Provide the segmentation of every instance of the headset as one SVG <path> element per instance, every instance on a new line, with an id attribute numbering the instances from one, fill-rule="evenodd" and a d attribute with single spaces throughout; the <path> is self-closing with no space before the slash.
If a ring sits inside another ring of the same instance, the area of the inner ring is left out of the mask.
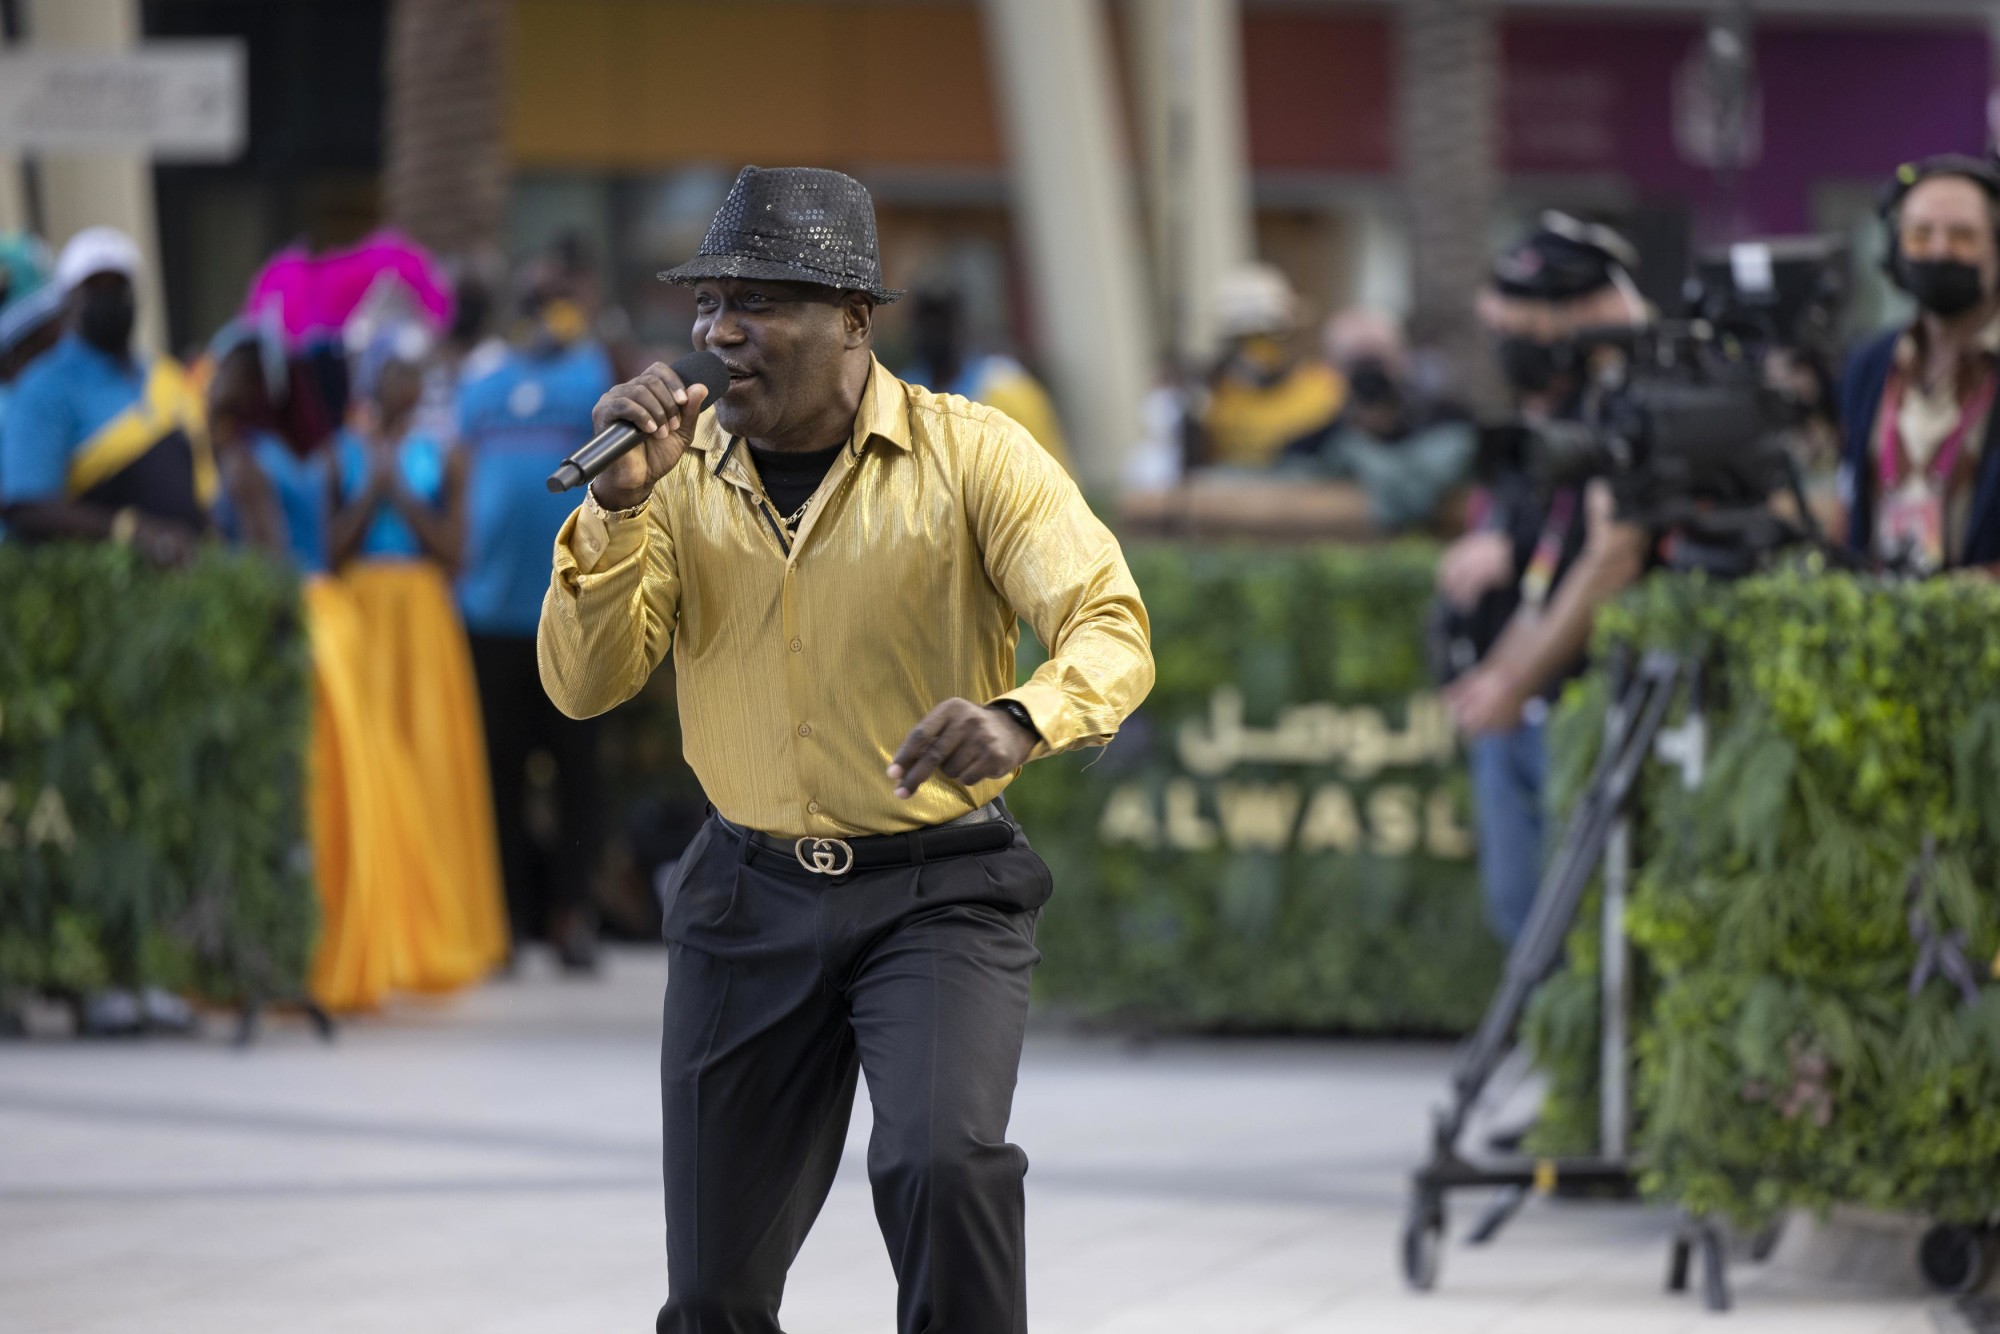
<path id="1" fill-rule="evenodd" d="M 1900 165 L 1878 196 L 1877 212 L 1885 226 L 1888 238 L 1880 266 L 1898 288 L 1909 291 L 1906 260 L 1900 249 L 1899 211 L 1910 192 L 1925 181 L 1942 177 L 1958 177 L 1971 181 L 1985 193 L 1996 214 L 1995 232 L 1996 242 L 2000 242 L 2000 160 L 1948 152 Z"/>

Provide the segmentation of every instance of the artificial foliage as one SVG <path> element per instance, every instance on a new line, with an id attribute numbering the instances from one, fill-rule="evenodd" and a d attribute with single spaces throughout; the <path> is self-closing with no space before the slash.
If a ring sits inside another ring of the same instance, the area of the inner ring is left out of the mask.
<path id="1" fill-rule="evenodd" d="M 297 578 L 266 560 L 208 548 L 185 570 L 154 571 L 121 546 L 0 544 L 0 986 L 78 993 L 109 985 L 155 984 L 221 999 L 301 995 L 317 915 L 305 846 L 302 798 L 311 694 Z"/>
<path id="2" fill-rule="evenodd" d="M 1642 976 L 1633 1050 L 1635 1128 L 1648 1190 L 1692 1209 L 1757 1224 L 1783 1209 L 1849 1202 L 1971 1221 L 2000 1215 L 2000 992 L 1993 970 L 2000 945 L 2000 617 L 2000 585 L 1974 577 L 1892 585 L 1802 564 L 1727 586 L 1679 576 L 1651 578 L 1604 616 L 1596 643 L 1601 662 L 1624 650 L 1663 648 L 1704 664 L 1709 743 L 1705 774 L 1691 791 L 1670 768 L 1655 766 L 1642 787 L 1628 930 Z M 1588 1150 L 1596 1128 L 1596 921 L 1585 913 L 1572 935 L 1568 966 L 1535 997 L 1528 1032 L 1554 1082 L 1537 1147 L 1548 1152 Z M 1595 752 L 1606 695 L 1602 675 L 1572 690 L 1555 742 L 1556 770 L 1574 777 Z M 1950 943 L 1976 982 L 1974 997 L 1943 974 L 1917 977 L 1923 934 Z"/>
<path id="3" fill-rule="evenodd" d="M 1008 792 L 1008 802 L 1053 870 L 1056 891 L 1039 924 L 1039 995 L 1071 1010 L 1171 1027 L 1456 1032 L 1475 1022 L 1498 977 L 1499 952 L 1483 920 L 1471 839 L 1467 778 L 1440 713 L 1411 717 L 1436 706 L 1423 645 L 1437 550 L 1422 542 L 1373 547 L 1205 547 L 1136 543 L 1126 549 L 1150 617 L 1158 680 L 1146 702 L 1109 748 L 1033 763 Z M 1262 738 L 1280 735 L 1289 709 L 1294 750 L 1311 750 L 1310 716 L 1324 720 L 1330 737 L 1350 725 L 1348 749 L 1295 762 L 1258 758 L 1190 774 L 1182 735 L 1213 738 L 1219 691 L 1241 699 L 1243 726 Z M 1388 729 L 1438 742 L 1421 756 L 1366 756 L 1374 716 Z M 1024 670 L 1040 650 L 1024 636 Z"/>

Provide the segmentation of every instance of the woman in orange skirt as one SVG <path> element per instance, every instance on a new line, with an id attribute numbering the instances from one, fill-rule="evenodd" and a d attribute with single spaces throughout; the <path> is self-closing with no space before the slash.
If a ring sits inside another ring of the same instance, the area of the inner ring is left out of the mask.
<path id="1" fill-rule="evenodd" d="M 359 685 L 367 709 L 386 723 L 409 757 L 418 784 L 421 833 L 444 872 L 435 892 L 405 904 L 409 954 L 398 984 L 429 992 L 453 988 L 482 977 L 507 956 L 508 939 L 478 702 L 467 643 L 450 593 L 449 576 L 463 550 L 465 461 L 436 438 L 410 429 L 421 392 L 421 373 L 405 333 L 379 339 L 357 358 L 357 385 L 368 390 L 353 426 L 337 436 L 331 494 L 330 546 L 333 564 L 357 603 L 365 641 Z"/>
<path id="2" fill-rule="evenodd" d="M 301 457 L 271 430 L 273 392 L 262 364 L 264 349 L 256 331 L 240 325 L 224 330 L 210 350 L 209 424 L 225 489 L 217 518 L 233 539 L 291 562 L 300 571 L 314 698 L 308 756 L 307 829 L 321 919 L 306 983 L 315 1002 L 342 1013 L 378 1007 L 408 968 L 409 934 L 398 904 L 426 897 L 443 873 L 415 824 L 420 792 L 414 767 L 382 718 L 371 715 L 361 689 L 364 635 L 360 610 L 351 592 L 327 573 L 327 452 Z"/>

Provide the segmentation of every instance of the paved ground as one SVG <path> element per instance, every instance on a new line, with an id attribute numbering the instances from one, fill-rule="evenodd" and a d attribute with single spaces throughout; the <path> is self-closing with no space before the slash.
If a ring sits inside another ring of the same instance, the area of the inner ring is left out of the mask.
<path id="1" fill-rule="evenodd" d="M 657 952 L 629 952 L 600 984 L 564 983 L 539 973 L 438 1006 L 412 1005 L 349 1027 L 330 1049 L 287 1022 L 247 1054 L 215 1042 L 0 1045 L 0 1332 L 258 1334 L 366 1331 L 370 1334 L 589 1334 L 647 1330 L 663 1290 L 653 1055 L 663 963 Z M 1407 1295 L 1393 1257 L 1405 1182 L 1448 1059 L 1441 1046 L 1320 1043 L 1169 1043 L 1143 1048 L 1049 1034 L 1032 1039 L 1019 1090 L 1015 1138 L 1030 1154 L 1031 1305 L 1037 1334 L 1313 1334 L 1388 1331 L 1651 1334 L 1690 1329 L 1927 1334 L 1924 1299 L 1808 1278 L 1796 1264 L 1738 1270 L 1739 1309 L 1720 1323 L 1660 1289 L 1669 1221 L 1639 1206 L 1535 1203 L 1493 1247 L 1450 1247 L 1438 1293 Z M 833 1196 L 797 1267 L 784 1312 L 788 1334 L 887 1334 L 894 1296 L 860 1164 L 864 1108 Z"/>

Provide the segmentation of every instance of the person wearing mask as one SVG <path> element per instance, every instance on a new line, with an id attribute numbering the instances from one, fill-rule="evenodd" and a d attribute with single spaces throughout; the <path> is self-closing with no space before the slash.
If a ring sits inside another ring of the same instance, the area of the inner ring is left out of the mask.
<path id="1" fill-rule="evenodd" d="M 1279 467 L 1286 472 L 1356 482 L 1366 493 L 1372 520 L 1387 533 L 1428 522 L 1449 490 L 1465 480 L 1476 450 L 1477 430 L 1467 417 L 1421 393 L 1412 382 L 1409 353 L 1399 324 L 1386 314 L 1360 309 L 1340 312 L 1328 320 L 1322 340 L 1327 361 L 1349 386 L 1345 406 L 1334 422 L 1287 445 Z"/>
<path id="2" fill-rule="evenodd" d="M 1914 573 L 2000 564 L 2000 447 L 1993 408 L 2000 370 L 2000 165 L 1990 159 L 1948 154 L 1901 166 L 1884 192 L 1880 210 L 1890 236 L 1886 266 L 1893 281 L 1915 299 L 1918 310 L 1911 324 L 1870 338 L 1851 357 L 1840 391 L 1843 443 L 1839 490 L 1846 509 L 1848 546 L 1856 552 Z"/>
<path id="3" fill-rule="evenodd" d="M 128 541 L 156 564 L 177 564 L 188 558 L 208 524 L 218 485 L 198 394 L 179 364 L 166 356 L 144 357 L 132 345 L 141 257 L 132 239 L 109 227 L 92 227 L 80 232 L 65 245 L 57 262 L 55 284 L 64 295 L 70 326 L 63 338 L 19 377 L 0 431 L 0 500 L 12 536 L 28 540 L 73 539 Z"/>
<path id="4" fill-rule="evenodd" d="M 366 646 L 360 683 L 363 706 L 391 732 L 390 742 L 406 756 L 422 798 L 423 827 L 437 871 L 413 880 L 414 893 L 400 897 L 409 948 L 399 983 L 433 993 L 477 981 L 507 956 L 508 938 L 493 810 L 487 786 L 465 778 L 487 772 L 487 759 L 468 643 L 453 603 L 450 581 L 464 550 L 467 464 L 464 454 L 434 435 L 412 428 L 423 392 L 423 363 L 432 342 L 421 325 L 405 321 L 382 330 L 352 358 L 357 401 L 353 424 L 336 435 L 333 472 L 321 497 L 330 510 L 328 545 L 331 562 L 356 602 Z"/>
<path id="5" fill-rule="evenodd" d="M 1447 547 L 1439 566 L 1439 591 L 1454 620 L 1450 654 L 1460 673 L 1447 688 L 1447 701 L 1469 742 L 1481 874 L 1490 925 L 1511 946 L 1525 925 L 1538 888 L 1543 858 L 1545 753 L 1543 731 L 1549 703 L 1580 666 L 1596 608 L 1641 573 L 1649 538 L 1642 528 L 1617 520 L 1609 487 L 1601 481 L 1542 490 L 1522 465 L 1500 469 L 1476 504 L 1472 530 Z M 1650 315 L 1630 276 L 1637 259 L 1628 243 L 1611 230 L 1550 213 L 1538 230 L 1499 259 L 1478 304 L 1525 424 L 1591 420 L 1601 384 L 1618 376 L 1624 354 L 1615 347 L 1577 338 L 1586 331 L 1643 326 Z"/>
<path id="6" fill-rule="evenodd" d="M 1195 413 L 1191 454 L 1197 463 L 1263 469 L 1278 460 L 1288 444 L 1327 427 L 1341 412 L 1348 388 L 1337 370 L 1320 360 L 1300 357 L 1294 347 L 1300 303 L 1286 276 L 1273 265 L 1250 263 L 1224 276 L 1217 295 L 1218 328 L 1225 346 L 1207 381 L 1204 398 Z"/>
<path id="7" fill-rule="evenodd" d="M 469 635 L 484 721 L 503 882 L 514 942 L 547 935 L 566 969 L 589 970 L 595 966 L 594 884 L 601 840 L 597 720 L 568 719 L 551 703 L 538 675 L 536 637 L 555 536 L 575 507 L 573 496 L 549 493 L 545 480 L 573 450 L 593 436 L 592 409 L 616 377 L 602 347 L 585 337 L 590 322 L 566 275 L 550 263 L 530 272 L 523 309 L 527 330 L 495 368 L 465 384 L 458 397 L 458 424 L 466 459 L 465 546 L 458 600 Z M 527 813 L 531 758 L 554 788 L 554 846 L 537 848 Z"/>
<path id="8" fill-rule="evenodd" d="M 976 353 L 969 350 L 963 299 L 955 289 L 939 287 L 918 291 L 912 305 L 916 362 L 902 371 L 903 380 L 996 408 L 1026 429 L 1045 450 L 1068 470 L 1071 466 L 1067 441 L 1047 392 L 1017 359 L 996 353 Z"/>

